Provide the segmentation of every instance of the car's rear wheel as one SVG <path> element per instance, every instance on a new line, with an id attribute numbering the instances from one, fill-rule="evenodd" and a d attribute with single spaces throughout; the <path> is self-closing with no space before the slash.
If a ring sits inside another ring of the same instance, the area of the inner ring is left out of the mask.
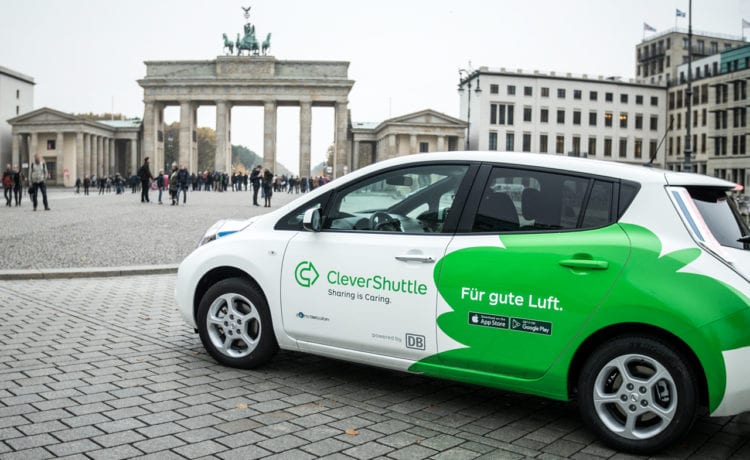
<path id="1" fill-rule="evenodd" d="M 605 343 L 595 350 L 585 363 L 580 376 L 578 386 L 579 406 L 583 420 L 605 443 L 616 449 L 641 454 L 654 453 L 674 443 L 687 433 L 695 419 L 698 403 L 696 379 L 689 363 L 680 351 L 655 338 L 629 336 L 616 338 Z"/>
<path id="2" fill-rule="evenodd" d="M 278 350 L 278 346 L 273 329 L 269 310 L 265 298 L 255 286 L 240 278 L 230 278 L 218 282 L 209 288 L 204 295 L 198 307 L 197 318 L 198 331 L 202 342 L 209 354 L 220 363 L 233 367 L 251 369 L 268 362 Z"/>

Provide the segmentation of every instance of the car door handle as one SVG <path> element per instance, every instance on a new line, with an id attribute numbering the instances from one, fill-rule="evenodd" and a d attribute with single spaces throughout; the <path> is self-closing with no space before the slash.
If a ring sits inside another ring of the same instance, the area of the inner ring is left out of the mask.
<path id="1" fill-rule="evenodd" d="M 572 268 L 582 269 L 597 270 L 606 270 L 608 267 L 608 262 L 601 260 L 579 259 L 567 259 L 559 261 L 560 265 L 565 267 Z"/>
<path id="2" fill-rule="evenodd" d="M 413 262 L 430 263 L 434 263 L 436 260 L 429 256 L 409 255 L 402 256 L 395 256 L 395 259 L 404 262 Z"/>

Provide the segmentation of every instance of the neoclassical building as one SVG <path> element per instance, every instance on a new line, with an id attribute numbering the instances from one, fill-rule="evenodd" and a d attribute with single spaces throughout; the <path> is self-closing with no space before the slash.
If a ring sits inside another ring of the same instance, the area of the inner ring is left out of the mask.
<path id="1" fill-rule="evenodd" d="M 50 177 L 47 183 L 54 185 L 74 186 L 77 178 L 94 175 L 101 177 L 119 173 L 124 176 L 128 176 L 136 171 L 140 160 L 139 153 L 139 142 L 141 138 L 142 124 L 140 119 L 96 121 L 44 107 L 7 120 L 12 127 L 11 141 L 12 163 L 26 169 L 37 153 L 46 161 Z"/>
<path id="2" fill-rule="evenodd" d="M 379 123 L 363 122 L 352 122 L 350 129 L 351 147 L 352 155 L 350 163 L 352 170 L 386 159 L 417 153 L 448 151 L 458 150 L 463 147 L 466 129 L 469 124 L 464 121 L 430 109 L 412 113 L 388 119 Z"/>

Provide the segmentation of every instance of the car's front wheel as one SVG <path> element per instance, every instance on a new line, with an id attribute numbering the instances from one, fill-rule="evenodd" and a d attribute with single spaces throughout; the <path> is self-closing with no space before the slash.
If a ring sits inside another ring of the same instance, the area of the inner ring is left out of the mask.
<path id="1" fill-rule="evenodd" d="M 201 300 L 198 308 L 197 317 L 198 332 L 204 346 L 210 355 L 220 363 L 233 367 L 249 369 L 262 365 L 271 359 L 279 348 L 273 331 L 269 309 L 264 297 L 257 288 L 241 278 L 230 278 L 218 282 L 208 289 Z"/>
<path id="2" fill-rule="evenodd" d="M 579 406 L 583 420 L 605 443 L 616 449 L 641 454 L 654 453 L 674 443 L 687 433 L 695 419 L 698 403 L 696 379 L 688 362 L 681 352 L 658 339 L 647 337 L 622 336 L 607 342 L 594 351 L 584 364 L 578 384 Z"/>

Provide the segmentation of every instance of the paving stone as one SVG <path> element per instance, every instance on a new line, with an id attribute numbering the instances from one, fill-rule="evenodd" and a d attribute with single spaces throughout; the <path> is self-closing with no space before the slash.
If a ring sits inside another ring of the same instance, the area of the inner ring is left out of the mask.
<path id="1" fill-rule="evenodd" d="M 398 450 L 388 453 L 388 458 L 393 458 L 399 460 L 405 460 L 409 459 L 418 460 L 431 457 L 432 455 L 436 454 L 436 451 L 432 449 L 418 445 L 410 445 L 410 446 L 402 448 Z"/>
<path id="2" fill-rule="evenodd" d="M 167 450 L 186 445 L 186 442 L 172 435 L 168 435 L 166 436 L 158 437 L 134 443 L 134 447 L 145 453 L 152 453 Z"/>
<path id="3" fill-rule="evenodd" d="M 94 460 L 115 460 L 131 458 L 141 455 L 143 453 L 130 445 L 120 445 L 120 446 L 88 452 L 87 454 Z"/>
<path id="4" fill-rule="evenodd" d="M 353 447 L 342 452 L 345 454 L 360 459 L 370 459 L 387 454 L 393 450 L 393 448 L 373 442 L 368 442 L 361 445 Z"/>
<path id="5" fill-rule="evenodd" d="M 94 441 L 104 447 L 111 447 L 123 444 L 128 444 L 145 439 L 145 437 L 137 432 L 132 430 L 127 430 L 105 435 L 98 436 L 93 438 Z"/>
<path id="6" fill-rule="evenodd" d="M 329 439 L 323 439 L 300 447 L 301 449 L 318 457 L 329 455 L 336 452 L 339 452 L 351 447 L 351 444 L 335 439 L 327 438 Z"/>
<path id="7" fill-rule="evenodd" d="M 69 456 L 70 455 L 94 451 L 101 448 L 89 439 L 80 439 L 74 441 L 64 442 L 64 443 L 47 446 L 47 449 L 57 457 Z"/>
<path id="8" fill-rule="evenodd" d="M 188 445 L 174 449 L 175 452 L 188 458 L 193 459 L 205 456 L 219 453 L 226 450 L 226 447 L 213 441 L 209 440 L 193 444 Z M 242 458 L 241 456 L 234 458 Z"/>
<path id="9" fill-rule="evenodd" d="M 286 435 L 283 435 L 259 442 L 258 445 L 263 448 L 272 452 L 281 452 L 293 449 L 300 446 L 305 445 L 309 442 L 291 434 Z"/>

